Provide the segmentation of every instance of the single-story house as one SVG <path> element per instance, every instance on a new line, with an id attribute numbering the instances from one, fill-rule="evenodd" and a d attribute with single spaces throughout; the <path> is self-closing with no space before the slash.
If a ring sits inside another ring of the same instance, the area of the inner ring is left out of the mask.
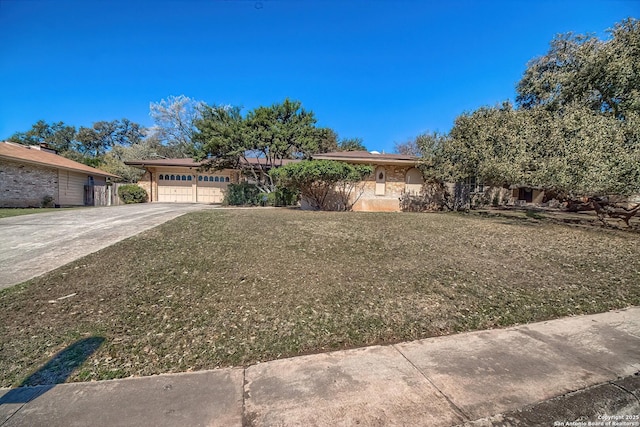
<path id="1" fill-rule="evenodd" d="M 359 198 L 353 207 L 353 211 L 400 211 L 400 198 L 405 192 L 419 193 L 423 187 L 424 181 L 423 174 L 417 168 L 419 161 L 417 157 L 405 155 L 362 151 L 347 151 L 343 152 L 334 152 L 314 155 L 312 159 L 321 160 L 330 160 L 341 161 L 353 164 L 371 165 L 374 173 L 363 181 L 362 192 L 354 195 Z"/>
<path id="2" fill-rule="evenodd" d="M 180 158 L 176 159 L 157 159 L 128 161 L 124 164 L 144 169 L 146 171 L 137 184 L 146 190 L 151 202 L 198 203 L 222 203 L 227 188 L 230 183 L 238 183 L 241 178 L 239 170 L 227 169 L 216 171 L 208 171 L 202 168 L 206 161 L 197 162 L 190 158 Z M 250 158 L 246 160 L 257 168 L 261 162 L 264 166 L 264 159 Z M 284 160 L 283 164 L 288 163 L 295 160 Z"/>
<path id="3" fill-rule="evenodd" d="M 118 179 L 118 176 L 103 171 L 60 156 L 45 144 L 38 146 L 29 146 L 8 142 L 0 142 L 0 207 L 39 207 L 44 205 L 67 206 L 76 206 L 93 205 L 93 192 L 88 190 L 95 186 L 105 186 L 108 179 Z"/>
<path id="4" fill-rule="evenodd" d="M 216 171 L 207 171 L 201 168 L 205 162 L 197 162 L 189 158 L 179 159 L 158 159 L 127 161 L 127 165 L 142 168 L 146 171 L 137 183 L 148 192 L 150 202 L 215 203 L 222 203 L 228 184 L 238 183 L 242 178 L 239 170 L 227 169 Z M 374 173 L 363 182 L 362 193 L 352 209 L 356 211 L 400 211 L 400 198 L 403 192 L 420 192 L 424 182 L 422 174 L 417 168 L 418 158 L 411 156 L 361 151 L 347 151 L 314 155 L 313 159 L 342 161 L 354 164 L 364 164 L 373 166 Z M 251 158 L 247 162 L 257 167 L 265 159 Z M 283 164 L 295 162 L 299 160 L 283 160 Z"/>

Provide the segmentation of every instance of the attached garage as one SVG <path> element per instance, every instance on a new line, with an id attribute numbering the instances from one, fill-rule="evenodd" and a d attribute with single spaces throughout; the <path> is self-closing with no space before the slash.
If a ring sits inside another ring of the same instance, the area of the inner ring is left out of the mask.
<path id="1" fill-rule="evenodd" d="M 217 204 L 222 203 L 229 184 L 238 182 L 239 171 L 227 169 L 216 171 L 201 170 L 201 164 L 190 159 L 159 159 L 141 160 L 125 162 L 129 165 L 143 168 L 145 173 L 138 182 L 138 185 L 145 189 L 149 196 L 149 201 L 153 202 L 176 203 L 196 203 Z"/>
<path id="2" fill-rule="evenodd" d="M 149 196 L 149 201 L 154 202 L 185 203 L 198 203 L 217 204 L 223 202 L 229 185 L 240 183 L 241 169 L 206 170 L 206 161 L 198 162 L 188 158 L 154 159 L 128 161 L 124 164 L 144 169 L 146 173 L 138 180 L 138 185 L 146 190 Z M 243 160 L 245 166 L 250 166 L 262 171 L 265 165 L 265 158 L 248 158 Z M 299 160 L 284 159 L 282 165 Z"/>
<path id="3" fill-rule="evenodd" d="M 221 203 L 224 199 L 224 194 L 230 181 L 230 176 L 221 172 L 214 174 L 201 173 L 189 171 L 189 173 L 177 173 L 173 171 L 159 169 L 157 173 L 157 202 L 186 203 Z"/>

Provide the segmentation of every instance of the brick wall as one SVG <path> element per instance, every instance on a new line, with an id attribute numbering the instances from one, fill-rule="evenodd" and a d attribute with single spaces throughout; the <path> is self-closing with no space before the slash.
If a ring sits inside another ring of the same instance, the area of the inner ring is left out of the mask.
<path id="1" fill-rule="evenodd" d="M 54 203 L 58 203 L 57 197 L 58 181 L 58 174 L 57 169 L 5 160 L 0 160 L 0 207 L 42 207 L 43 199 L 48 196 L 54 199 Z"/>

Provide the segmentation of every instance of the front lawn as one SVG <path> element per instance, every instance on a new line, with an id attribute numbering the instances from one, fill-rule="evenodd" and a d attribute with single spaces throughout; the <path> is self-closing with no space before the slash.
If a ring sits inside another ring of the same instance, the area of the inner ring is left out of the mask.
<path id="1" fill-rule="evenodd" d="M 44 213 L 53 211 L 57 210 L 60 211 L 60 208 L 0 208 L 0 219 L 3 218 L 15 216 L 26 215 L 37 213 Z"/>
<path id="2" fill-rule="evenodd" d="M 26 215 L 30 215 L 36 213 L 59 212 L 63 210 L 76 209 L 81 209 L 81 207 L 74 207 L 72 208 L 0 208 L 0 218 L 8 218 L 12 216 Z"/>
<path id="3" fill-rule="evenodd" d="M 210 210 L 192 213 L 72 263 L 44 276 L 0 292 L 0 386 L 61 381 L 78 381 L 186 371 L 247 364 L 294 355 L 376 344 L 382 344 L 608 310 L 640 304 L 640 250 L 637 233 L 600 229 L 589 229 L 510 218 L 488 218 L 457 214 L 328 213 L 270 209 L 266 210 Z M 31 375 L 60 351 L 84 339 L 96 344 L 69 378 L 54 375 L 66 362 L 49 364 L 49 371 Z"/>

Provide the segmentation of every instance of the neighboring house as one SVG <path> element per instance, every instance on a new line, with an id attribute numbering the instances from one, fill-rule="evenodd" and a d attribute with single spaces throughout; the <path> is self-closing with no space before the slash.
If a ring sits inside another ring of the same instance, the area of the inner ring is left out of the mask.
<path id="1" fill-rule="evenodd" d="M 362 191 L 353 196 L 361 195 L 353 207 L 353 211 L 400 211 L 400 198 L 404 192 L 420 193 L 424 183 L 423 175 L 417 168 L 419 158 L 412 156 L 361 151 L 346 151 L 313 155 L 313 159 L 320 160 L 330 160 L 341 161 L 353 164 L 363 164 L 372 166 L 374 173 L 363 181 Z"/>
<path id="2" fill-rule="evenodd" d="M 138 185 L 145 189 L 149 196 L 149 202 L 198 203 L 222 203 L 227 188 L 230 183 L 238 183 L 241 179 L 239 170 L 226 169 L 218 171 L 207 171 L 201 168 L 207 161 L 197 162 L 189 158 L 180 158 L 178 159 L 165 159 L 137 160 L 124 162 L 128 165 L 145 169 L 145 174 L 138 180 Z M 262 160 L 251 157 L 248 161 L 256 166 Z M 290 162 L 293 160 L 286 160 L 282 163 Z"/>
<path id="3" fill-rule="evenodd" d="M 95 168 L 79 163 L 56 154 L 55 150 L 49 149 L 45 143 L 38 146 L 29 146 L 6 142 L 0 142 L 0 207 L 38 207 L 48 204 L 53 204 L 57 206 L 76 206 L 93 205 L 93 186 L 105 186 L 107 179 L 115 179 L 120 177 Z"/>
<path id="4" fill-rule="evenodd" d="M 512 193 L 512 198 L 516 204 L 539 204 L 543 203 L 545 194 L 544 189 L 538 187 L 534 187 L 522 185 L 513 185 L 509 187 Z"/>

